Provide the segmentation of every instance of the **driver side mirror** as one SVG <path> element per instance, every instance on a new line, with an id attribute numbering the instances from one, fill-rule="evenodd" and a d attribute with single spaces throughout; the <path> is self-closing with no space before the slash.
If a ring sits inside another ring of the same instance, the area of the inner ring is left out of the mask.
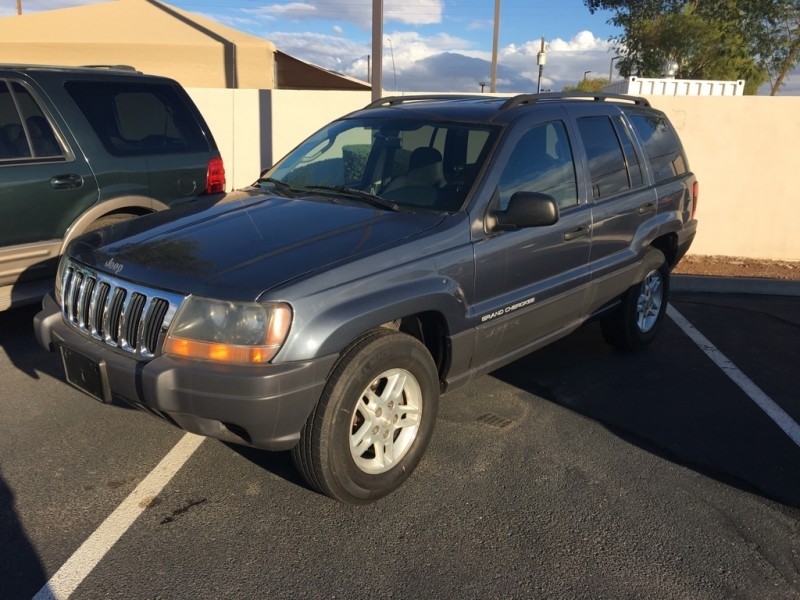
<path id="1" fill-rule="evenodd" d="M 514 193 L 510 199 L 506 210 L 494 212 L 493 216 L 495 221 L 494 229 L 503 230 L 510 230 L 522 228 L 547 226 L 555 224 L 559 218 L 559 210 L 556 200 L 551 196 L 543 193 L 522 191 Z"/>

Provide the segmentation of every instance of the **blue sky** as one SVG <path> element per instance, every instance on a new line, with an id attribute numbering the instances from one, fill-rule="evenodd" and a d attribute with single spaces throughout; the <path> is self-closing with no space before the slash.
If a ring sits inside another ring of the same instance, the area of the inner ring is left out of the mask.
<path id="1" fill-rule="evenodd" d="M 384 0 L 384 34 L 383 87 L 388 91 L 446 91 L 479 92 L 480 82 L 489 80 L 493 30 L 494 0 Z M 611 13 L 591 14 L 581 0 L 501 0 L 498 79 L 498 92 L 536 92 L 538 70 L 536 59 L 541 36 L 545 36 L 548 52 L 541 88 L 559 92 L 565 85 L 574 85 L 590 70 L 589 77 L 608 77 L 614 50 L 609 40 L 617 31 L 607 23 Z M 174 0 L 170 4 L 269 40 L 284 52 L 332 70 L 366 80 L 367 55 L 371 53 L 371 0 L 286 0 L 279 2 L 264 0 Z M 85 4 L 94 0 L 22 0 L 25 12 Z M 795 70 L 782 93 L 800 94 L 800 75 Z M 5 0 L 0 7 L 0 17 L 14 14 L 14 0 Z"/>
<path id="2" fill-rule="evenodd" d="M 492 46 L 494 0 L 384 0 L 384 88 L 393 92 L 395 76 L 399 90 L 442 91 L 480 91 L 480 81 L 488 80 Z M 608 14 L 591 14 L 581 0 L 501 0 L 498 91 L 535 91 L 537 74 L 536 61 L 540 37 L 544 34 L 551 52 L 542 87 L 559 90 L 565 85 L 576 83 L 587 69 L 607 76 L 611 52 L 608 39 L 615 31 L 607 24 Z M 365 56 L 371 52 L 371 0 L 305 0 L 285 2 L 268 2 L 252 0 L 179 0 L 175 5 L 193 12 L 198 12 L 272 41 L 283 51 L 327 68 L 365 79 L 367 66 Z"/>

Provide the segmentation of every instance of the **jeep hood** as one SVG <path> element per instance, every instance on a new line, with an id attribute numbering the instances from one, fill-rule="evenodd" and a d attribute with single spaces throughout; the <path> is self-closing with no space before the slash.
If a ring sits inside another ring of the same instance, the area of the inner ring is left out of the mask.
<path id="1" fill-rule="evenodd" d="M 297 199 L 239 193 L 230 195 L 217 204 L 205 208 L 187 205 L 126 222 L 82 236 L 71 245 L 68 252 L 71 257 L 91 267 L 123 279 L 153 287 L 185 293 L 236 300 L 254 300 L 263 292 L 288 281 L 386 247 L 435 227 L 444 218 L 442 214 L 391 212 L 349 202 L 317 197 Z"/>

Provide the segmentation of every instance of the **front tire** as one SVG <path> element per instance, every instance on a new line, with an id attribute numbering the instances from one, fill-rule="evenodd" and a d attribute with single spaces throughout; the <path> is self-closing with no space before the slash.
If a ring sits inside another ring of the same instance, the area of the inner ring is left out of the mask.
<path id="1" fill-rule="evenodd" d="M 669 282 L 669 270 L 663 253 L 653 248 L 648 255 L 646 263 L 649 265 L 641 282 L 630 287 L 624 295 L 620 306 L 601 319 L 601 328 L 605 341 L 617 349 L 631 352 L 641 350 L 654 340 L 660 329 L 668 305 Z"/>
<path id="2" fill-rule="evenodd" d="M 362 337 L 346 350 L 328 380 L 319 403 L 303 428 L 299 443 L 292 451 L 295 464 L 308 483 L 318 491 L 345 503 L 362 504 L 374 501 L 396 489 L 408 478 L 420 461 L 431 438 L 437 415 L 439 394 L 438 375 L 433 359 L 425 346 L 411 336 L 391 330 L 375 330 Z"/>

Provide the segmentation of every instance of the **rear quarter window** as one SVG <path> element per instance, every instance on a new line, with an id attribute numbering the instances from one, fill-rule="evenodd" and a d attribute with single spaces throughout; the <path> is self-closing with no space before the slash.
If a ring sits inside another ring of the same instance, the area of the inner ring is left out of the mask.
<path id="1" fill-rule="evenodd" d="M 186 102 L 171 85 L 133 82 L 112 82 L 72 81 L 65 84 L 66 89 L 83 113 L 108 152 L 116 156 L 151 155 L 202 152 L 210 152 L 210 147 L 202 129 Z"/>
<path id="2" fill-rule="evenodd" d="M 665 118 L 655 115 L 628 115 L 631 124 L 644 144 L 644 151 L 650 162 L 654 177 L 656 183 L 685 174 L 688 170 L 687 162 L 677 135 Z"/>

